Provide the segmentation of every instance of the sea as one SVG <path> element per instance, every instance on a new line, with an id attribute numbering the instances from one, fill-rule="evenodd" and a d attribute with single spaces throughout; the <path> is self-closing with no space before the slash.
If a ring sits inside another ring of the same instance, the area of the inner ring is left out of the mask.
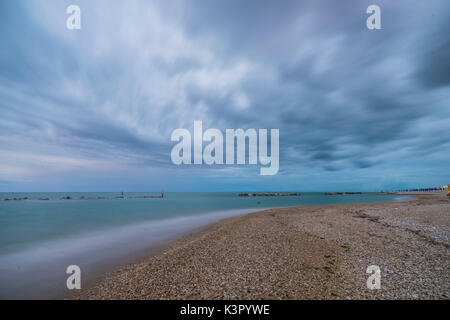
<path id="1" fill-rule="evenodd" d="M 239 197 L 237 192 L 214 193 L 210 192 L 166 192 L 163 198 L 143 198 L 147 196 L 159 196 L 160 193 L 138 192 L 118 192 L 32 192 L 28 193 L 0 193 L 0 299 L 43 299 L 60 298 L 70 293 L 65 282 L 70 275 L 66 273 L 68 265 L 80 266 L 82 289 L 95 281 L 103 274 L 126 264 L 135 262 L 145 256 L 158 251 L 171 241 L 220 219 L 249 213 L 269 208 L 339 204 L 372 203 L 411 200 L 408 196 L 369 193 L 345 195 L 326 195 L 322 192 L 307 192 L 297 196 L 259 197 Z M 13 198 L 27 200 L 4 200 Z"/>

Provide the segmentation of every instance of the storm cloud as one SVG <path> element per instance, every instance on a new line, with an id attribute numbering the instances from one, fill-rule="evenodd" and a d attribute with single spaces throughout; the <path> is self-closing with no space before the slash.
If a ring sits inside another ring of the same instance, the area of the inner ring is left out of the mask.
<path id="1" fill-rule="evenodd" d="M 366 29 L 366 9 L 374 1 L 236 1 L 46 1 L 35 1 L 3 1 L 0 5 L 0 32 L 2 41 L 0 55 L 0 186 L 4 191 L 61 188 L 107 189 L 123 186 L 136 189 L 164 187 L 171 190 L 218 190 L 279 188 L 283 189 L 320 190 L 330 188 L 358 188 L 367 190 L 447 184 L 450 180 L 450 96 L 450 21 L 445 13 L 450 11 L 449 1 L 376 1 L 382 12 L 382 30 Z M 170 162 L 171 132 L 177 128 L 192 128 L 194 120 L 202 120 L 205 128 L 280 128 L 280 170 L 276 178 L 258 177 L 254 167 L 176 167 Z M 80 5 L 82 30 L 67 30 L 65 9 L 71 4 Z"/>

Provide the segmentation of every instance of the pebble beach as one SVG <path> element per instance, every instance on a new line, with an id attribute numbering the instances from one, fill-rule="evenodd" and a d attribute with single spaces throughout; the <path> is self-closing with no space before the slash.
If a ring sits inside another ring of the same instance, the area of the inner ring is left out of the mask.
<path id="1" fill-rule="evenodd" d="M 189 234 L 169 244 L 157 253 L 104 275 L 99 280 L 64 298 L 73 299 L 344 299 L 449 299 L 450 291 L 449 237 L 450 233 L 450 200 L 442 193 L 415 194 L 413 201 L 369 204 L 333 205 L 271 209 L 222 220 L 212 224 L 206 228 Z M 381 289 L 367 289 L 367 279 L 371 275 L 365 272 L 370 265 L 380 266 L 381 274 Z"/>

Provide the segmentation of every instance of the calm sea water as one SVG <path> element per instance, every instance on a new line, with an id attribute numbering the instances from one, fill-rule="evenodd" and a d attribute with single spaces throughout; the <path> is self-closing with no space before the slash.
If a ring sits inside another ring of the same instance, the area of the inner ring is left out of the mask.
<path id="1" fill-rule="evenodd" d="M 164 199 L 150 198 L 134 198 L 146 195 L 159 195 L 155 193 L 125 193 L 125 199 L 116 198 L 121 193 L 75 193 L 0 193 L 0 298 L 45 298 L 59 295 L 65 291 L 66 267 L 72 263 L 81 266 L 84 281 L 94 278 L 98 272 L 111 269 L 121 263 L 128 262 L 170 239 L 219 219 L 272 207 L 279 207 L 358 203 L 369 203 L 407 200 L 401 196 L 371 194 L 326 196 L 321 193 L 302 193 L 302 196 L 272 197 L 238 197 L 236 193 L 166 193 Z M 2 201 L 6 198 L 25 198 L 30 199 Z M 60 200 L 68 195 L 72 200 Z M 38 200 L 46 197 L 50 200 Z"/>

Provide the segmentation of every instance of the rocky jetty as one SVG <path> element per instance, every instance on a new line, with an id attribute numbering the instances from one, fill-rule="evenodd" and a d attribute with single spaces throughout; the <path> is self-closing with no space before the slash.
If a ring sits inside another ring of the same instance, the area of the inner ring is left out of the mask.
<path id="1" fill-rule="evenodd" d="M 299 193 L 241 193 L 237 195 L 240 197 L 251 197 L 264 196 L 268 197 L 279 196 L 301 196 L 301 194 Z"/>
<path id="2" fill-rule="evenodd" d="M 74 198 L 70 196 L 64 196 L 58 199 L 61 200 L 69 200 L 73 199 L 86 200 L 92 200 L 96 199 L 100 200 L 115 199 L 134 199 L 132 198 L 138 199 L 138 198 L 142 199 L 161 198 L 159 199 L 164 198 L 164 192 L 160 192 L 162 193 L 159 195 L 154 195 L 132 196 L 125 196 L 123 193 L 120 195 L 112 197 L 103 196 L 91 197 L 82 196 Z M 9 201 L 30 200 L 51 200 L 48 198 L 43 198 L 31 199 L 27 197 L 19 198 L 15 197 L 13 198 L 7 198 L 1 199 L 0 197 L 0 201 Z M 52 200 L 57 200 L 57 198 L 56 198 Z"/>
<path id="3" fill-rule="evenodd" d="M 324 195 L 347 195 L 358 194 L 362 194 L 362 192 L 326 192 L 328 193 L 324 193 Z"/>
<path id="4" fill-rule="evenodd" d="M 27 200 L 30 198 L 26 197 L 22 198 L 18 198 L 14 197 L 16 198 L 6 198 L 2 200 L 5 201 L 9 201 L 14 200 L 18 201 L 23 200 Z"/>
<path id="5" fill-rule="evenodd" d="M 133 198 L 163 198 L 163 196 L 136 196 Z"/>

